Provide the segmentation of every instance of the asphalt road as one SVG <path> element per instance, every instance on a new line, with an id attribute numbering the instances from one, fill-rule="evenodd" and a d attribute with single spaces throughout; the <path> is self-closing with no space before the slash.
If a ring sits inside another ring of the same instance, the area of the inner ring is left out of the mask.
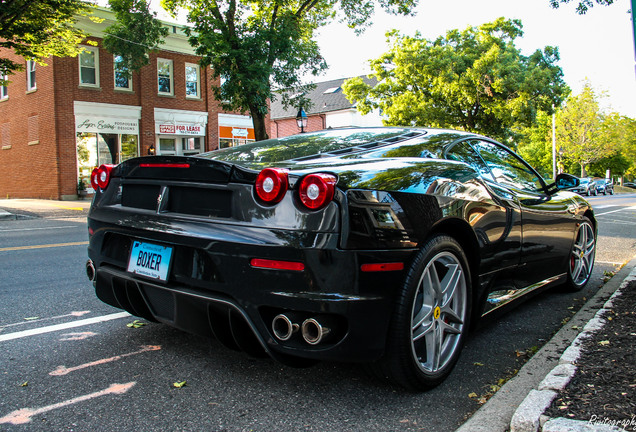
<path id="1" fill-rule="evenodd" d="M 225 349 L 215 341 L 192 336 L 160 324 L 149 324 L 136 328 L 126 326 L 135 319 L 98 301 L 84 273 L 87 234 L 82 209 L 29 210 L 23 214 L 45 216 L 0 223 L 0 431 L 203 431 L 452 431 L 474 412 L 502 380 L 510 377 L 537 348 L 547 341 L 600 286 L 603 275 L 636 255 L 636 194 L 591 198 L 599 220 L 597 259 L 591 283 L 583 292 L 574 294 L 553 290 L 538 295 L 502 316 L 485 320 L 471 335 L 457 367 L 447 381 L 434 390 L 420 394 L 408 393 L 368 377 L 359 365 L 325 363 L 306 369 L 291 369 L 267 359 L 252 359 L 243 354 Z M 7 208 L 7 202 L 0 201 L 0 208 Z M 181 388 L 173 384 L 186 382 Z"/>

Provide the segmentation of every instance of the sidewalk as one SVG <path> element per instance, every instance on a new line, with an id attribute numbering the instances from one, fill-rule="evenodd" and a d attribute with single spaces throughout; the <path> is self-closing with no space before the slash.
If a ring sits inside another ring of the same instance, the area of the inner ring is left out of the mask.
<path id="1" fill-rule="evenodd" d="M 64 218 L 79 217 L 85 217 L 91 204 L 91 200 L 66 201 L 35 199 L 0 199 L 0 220 L 10 220 L 36 218 L 53 218 L 60 217 Z"/>
<path id="2" fill-rule="evenodd" d="M 594 391 L 587 401 L 592 407 L 590 416 L 573 420 L 566 407 L 550 408 L 554 401 L 558 399 L 572 378 L 582 374 L 588 365 L 582 357 L 590 344 L 585 342 L 592 339 L 612 317 L 605 319 L 604 315 L 619 313 L 613 310 L 622 291 L 636 290 L 636 257 L 634 257 L 588 301 L 574 317 L 536 354 L 525 364 L 514 378 L 509 381 L 484 405 L 455 432 L 597 432 L 636 431 L 636 411 L 625 414 L 620 418 L 609 418 L 603 415 L 603 407 L 615 401 L 593 399 L 600 392 Z M 623 375 L 623 369 L 635 368 L 634 356 L 636 352 L 636 328 L 632 328 L 627 336 L 631 343 L 618 344 L 603 340 L 599 343 L 607 348 L 603 354 L 616 370 L 614 375 Z M 627 391 L 616 390 L 633 405 L 630 399 L 631 393 L 636 393 L 636 382 L 632 382 Z M 634 315 L 633 306 L 622 301 L 620 313 Z M 558 412 L 561 416 L 553 418 L 546 416 L 550 412 Z M 569 399 L 580 399 L 580 395 L 570 395 Z"/>

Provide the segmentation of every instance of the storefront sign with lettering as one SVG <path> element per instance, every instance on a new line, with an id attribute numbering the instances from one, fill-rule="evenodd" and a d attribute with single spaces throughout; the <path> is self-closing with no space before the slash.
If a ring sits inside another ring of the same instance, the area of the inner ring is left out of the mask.
<path id="1" fill-rule="evenodd" d="M 137 119 L 123 118 L 117 118 L 105 117 L 101 118 L 96 116 L 77 115 L 75 116 L 76 128 L 76 132 L 110 133 L 121 134 L 138 134 L 139 128 Z"/>
<path id="2" fill-rule="evenodd" d="M 196 136 L 201 136 L 205 135 L 205 127 L 201 125 L 183 124 L 158 124 L 158 132 L 161 134 L 191 135 Z"/>

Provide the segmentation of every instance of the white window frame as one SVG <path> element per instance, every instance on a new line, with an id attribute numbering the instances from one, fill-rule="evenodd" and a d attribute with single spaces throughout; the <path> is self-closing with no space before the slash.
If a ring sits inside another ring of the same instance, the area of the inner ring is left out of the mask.
<path id="1" fill-rule="evenodd" d="M 186 97 L 186 99 L 201 99 L 201 80 L 200 67 L 198 64 L 190 63 L 185 63 Z M 187 84 L 192 81 L 188 81 L 188 76 L 187 72 L 188 68 L 194 67 L 196 71 L 196 95 L 189 95 Z"/>
<path id="2" fill-rule="evenodd" d="M 4 86 L 0 86 L 0 100 L 3 100 L 8 99 L 9 95 L 8 94 L 8 86 L 6 85 L 2 85 Z M 8 75 L 3 75 L 2 77 L 5 81 L 8 80 Z"/>
<path id="3" fill-rule="evenodd" d="M 173 96 L 174 94 L 174 69 L 173 60 L 169 59 L 157 58 L 157 86 L 158 95 L 162 95 Z M 160 75 L 160 68 L 162 64 L 168 64 L 169 68 L 169 74 L 170 92 L 164 92 L 160 91 L 159 83 Z"/>
<path id="4" fill-rule="evenodd" d="M 32 60 L 28 60 L 27 63 L 27 72 L 26 70 L 27 76 L 27 91 L 34 91 L 37 89 L 36 70 L 36 62 Z"/>
<path id="5" fill-rule="evenodd" d="M 95 83 L 82 83 L 82 66 L 81 57 L 84 52 L 81 52 L 78 56 L 79 85 L 81 87 L 100 88 L 99 59 L 99 47 L 81 45 L 81 46 L 85 52 L 92 52 L 94 59 L 95 79 Z"/>
<path id="6" fill-rule="evenodd" d="M 128 87 L 122 87 L 117 85 L 117 75 L 118 71 L 117 66 L 117 57 L 122 57 L 120 56 L 114 55 L 113 58 L 113 81 L 114 89 L 120 91 L 131 91 L 133 90 L 132 85 L 133 87 L 133 83 L 132 74 L 129 75 L 128 80 Z"/>

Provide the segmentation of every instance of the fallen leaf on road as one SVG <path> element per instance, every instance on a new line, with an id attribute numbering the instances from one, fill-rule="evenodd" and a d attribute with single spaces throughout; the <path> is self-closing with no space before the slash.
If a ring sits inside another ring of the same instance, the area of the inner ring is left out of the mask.
<path id="1" fill-rule="evenodd" d="M 132 328 L 140 328 L 146 325 L 147 325 L 147 323 L 139 321 L 140 320 L 136 320 L 132 322 L 127 324 L 127 327 Z"/>
<path id="2" fill-rule="evenodd" d="M 185 381 L 181 381 L 183 382 L 174 382 L 173 385 L 176 388 L 181 388 L 185 386 L 186 386 L 187 382 Z"/>
<path id="3" fill-rule="evenodd" d="M 606 346 L 610 344 L 610 341 L 608 340 L 604 340 L 606 341 L 601 341 L 600 340 L 599 345 L 604 346 Z"/>

